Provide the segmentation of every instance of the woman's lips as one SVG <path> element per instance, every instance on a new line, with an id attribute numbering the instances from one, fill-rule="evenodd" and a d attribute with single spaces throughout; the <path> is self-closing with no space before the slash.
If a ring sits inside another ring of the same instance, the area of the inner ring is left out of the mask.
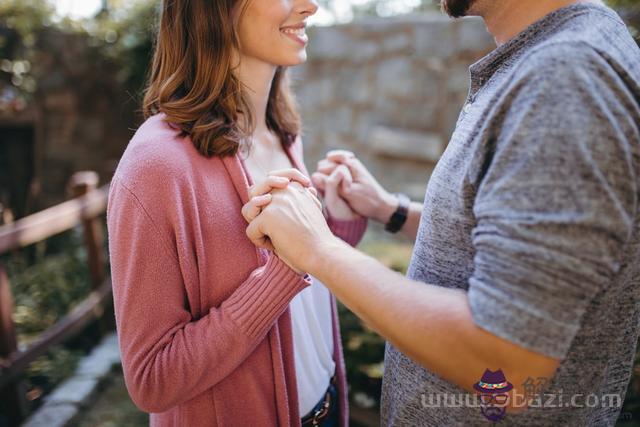
<path id="1" fill-rule="evenodd" d="M 294 41 L 298 43 L 303 46 L 307 46 L 309 39 L 306 33 L 306 29 L 304 25 L 299 25 L 297 26 L 287 27 L 281 28 L 281 32 Z"/>

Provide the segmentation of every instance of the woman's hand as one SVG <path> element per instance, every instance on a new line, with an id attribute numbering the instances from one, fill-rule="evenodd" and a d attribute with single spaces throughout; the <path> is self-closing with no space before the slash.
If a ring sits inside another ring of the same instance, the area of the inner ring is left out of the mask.
<path id="1" fill-rule="evenodd" d="M 297 182 L 313 194 L 320 208 L 321 204 L 317 197 L 318 193 L 311 185 L 310 179 L 297 169 L 290 168 L 270 172 L 265 180 L 250 187 L 249 192 L 249 202 L 243 206 L 241 212 L 246 221 L 250 222 L 259 215 L 263 208 L 271 202 L 272 198 L 271 192 L 275 189 L 281 189 L 285 188 L 292 182 Z"/>
<path id="2" fill-rule="evenodd" d="M 349 178 L 344 178 L 341 185 L 337 186 L 338 196 L 348 203 L 349 207 L 358 214 L 368 218 L 372 218 L 384 224 L 388 221 L 397 208 L 398 202 L 396 198 L 384 189 L 352 152 L 344 150 L 334 150 L 327 153 L 327 157 L 318 163 L 317 171 L 312 176 L 312 181 L 321 193 L 331 193 L 330 177 L 337 173 L 343 177 L 345 173 L 336 171 L 347 169 L 349 173 Z"/>

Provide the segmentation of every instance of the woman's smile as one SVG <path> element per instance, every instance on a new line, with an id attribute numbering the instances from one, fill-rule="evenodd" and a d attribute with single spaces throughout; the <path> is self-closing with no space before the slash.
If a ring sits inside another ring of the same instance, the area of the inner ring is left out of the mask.
<path id="1" fill-rule="evenodd" d="M 306 26 L 305 22 L 300 24 L 281 28 L 281 32 L 285 35 L 303 46 L 307 45 L 309 41 L 308 35 L 306 33 Z"/>

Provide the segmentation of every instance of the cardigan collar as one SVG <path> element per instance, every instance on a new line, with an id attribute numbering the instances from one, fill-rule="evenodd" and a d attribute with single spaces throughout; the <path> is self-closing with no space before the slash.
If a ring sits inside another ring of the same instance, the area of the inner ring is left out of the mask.
<path id="1" fill-rule="evenodd" d="M 245 164 L 244 160 L 239 153 L 221 158 L 225 167 L 241 200 L 243 205 L 249 201 L 249 187 L 255 184 Z M 303 171 L 303 168 L 301 162 L 294 153 L 292 147 L 296 137 L 292 135 L 291 143 L 283 145 L 284 150 L 294 168 Z"/>

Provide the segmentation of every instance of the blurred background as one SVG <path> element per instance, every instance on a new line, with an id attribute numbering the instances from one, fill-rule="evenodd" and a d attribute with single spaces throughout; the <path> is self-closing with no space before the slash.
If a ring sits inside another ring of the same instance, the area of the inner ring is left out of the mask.
<path id="1" fill-rule="evenodd" d="M 120 157 L 136 128 L 142 123 L 140 103 L 150 57 L 159 1 L 139 0 L 0 0 L 0 425 L 26 425 L 147 426 L 148 416 L 138 410 L 128 398 L 119 364 L 110 304 L 108 252 L 104 222 L 106 189 Z M 480 19 L 449 20 L 432 0 L 324 0 L 310 30 L 309 62 L 291 71 L 303 118 L 306 162 L 310 169 L 331 148 L 348 148 L 361 157 L 388 190 L 408 192 L 414 200 L 422 200 L 431 171 L 448 142 L 468 90 L 468 65 L 496 47 Z M 342 333 L 350 385 L 352 426 L 377 426 L 384 342 L 341 306 Z M 379 226 L 372 226 L 360 247 L 397 271 L 405 272 L 412 250 L 411 242 L 385 234 Z M 640 426 L 640 370 L 636 367 L 618 426 Z M 633 36 L 640 39 L 640 0 L 608 1 L 628 23 Z"/>

